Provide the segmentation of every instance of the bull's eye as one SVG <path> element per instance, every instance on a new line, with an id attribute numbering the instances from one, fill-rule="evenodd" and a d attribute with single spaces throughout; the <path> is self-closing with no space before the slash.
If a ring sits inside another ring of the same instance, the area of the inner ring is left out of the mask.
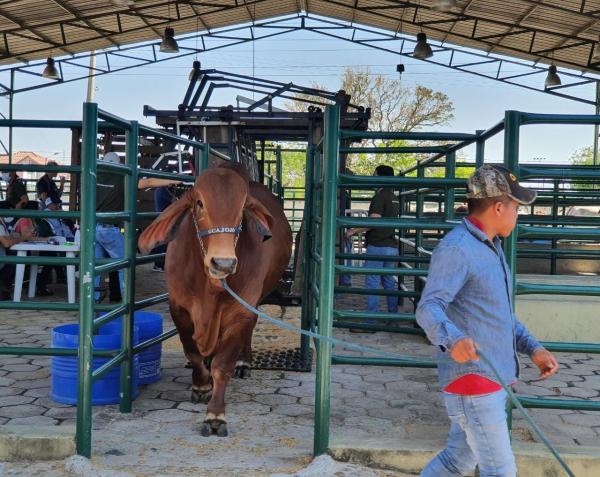
<path id="1" fill-rule="evenodd" d="M 198 209 L 202 210 L 203 208 L 203 204 L 201 200 L 197 200 L 197 204 L 196 204 Z"/>

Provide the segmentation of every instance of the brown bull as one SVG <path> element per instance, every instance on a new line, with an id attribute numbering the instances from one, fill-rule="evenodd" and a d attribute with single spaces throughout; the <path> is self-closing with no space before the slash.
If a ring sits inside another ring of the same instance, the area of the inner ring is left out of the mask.
<path id="1" fill-rule="evenodd" d="M 169 242 L 165 268 L 171 314 L 177 328 L 186 355 L 193 367 L 192 402 L 208 402 L 207 413 L 201 429 L 203 435 L 228 435 L 225 414 L 225 394 L 227 383 L 237 369 L 241 378 L 248 374 L 251 357 L 251 338 L 258 317 L 237 303 L 221 286 L 220 280 L 226 278 L 229 286 L 246 301 L 255 306 L 276 287 L 290 259 L 292 239 L 290 228 L 282 207 L 274 195 L 263 185 L 248 181 L 247 173 L 233 164 L 204 171 L 196 180 L 194 188 L 165 210 L 139 237 L 139 248 L 146 253 L 160 243 Z M 204 358 L 211 359 L 210 370 L 205 365 Z"/>

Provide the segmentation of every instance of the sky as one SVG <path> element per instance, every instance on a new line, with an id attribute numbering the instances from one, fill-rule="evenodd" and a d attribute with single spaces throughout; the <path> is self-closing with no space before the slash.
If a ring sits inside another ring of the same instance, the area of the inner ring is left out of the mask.
<path id="1" fill-rule="evenodd" d="M 478 129 L 487 129 L 502 119 L 505 111 L 511 109 L 530 112 L 572 114 L 594 114 L 592 106 L 525 89 L 381 51 L 304 31 L 298 31 L 287 35 L 203 53 L 199 57 L 203 68 L 213 68 L 308 86 L 314 81 L 334 91 L 340 88 L 342 70 L 347 67 L 369 68 L 371 72 L 397 78 L 396 65 L 402 61 L 407 69 L 400 80 L 407 86 L 422 85 L 447 94 L 455 105 L 454 119 L 446 126 L 427 129 L 460 132 L 473 132 Z M 142 112 L 144 104 L 161 109 L 175 109 L 182 100 L 188 84 L 187 78 L 194 57 L 187 57 L 96 78 L 96 101 L 101 108 L 128 119 L 135 119 L 154 127 L 153 118 L 145 118 Z M 567 163 L 574 151 L 592 144 L 594 129 L 590 126 L 529 126 L 522 128 L 520 157 L 522 162 Z M 81 119 L 82 104 L 85 99 L 87 83 L 82 81 L 17 94 L 14 101 L 14 117 L 26 119 Z M 15 130 L 14 150 L 31 150 L 64 162 L 68 161 L 71 135 L 66 130 Z M 486 162 L 502 161 L 502 134 L 486 144 Z M 222 89 L 217 96 L 224 104 L 235 104 L 235 93 L 226 94 Z M 5 115 L 8 111 L 8 100 L 0 99 L 0 109 Z M 474 148 L 465 149 L 467 156 L 474 154 Z M 7 131 L 2 131 L 0 137 L 5 141 Z M 541 82 L 545 75 L 536 75 Z"/>

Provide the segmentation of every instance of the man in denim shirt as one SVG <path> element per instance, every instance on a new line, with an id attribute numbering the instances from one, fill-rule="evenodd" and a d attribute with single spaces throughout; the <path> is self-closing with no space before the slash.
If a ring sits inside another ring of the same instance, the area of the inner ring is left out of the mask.
<path id="1" fill-rule="evenodd" d="M 512 310 L 512 278 L 499 239 L 508 237 L 516 225 L 519 204 L 531 204 L 536 198 L 535 192 L 520 186 L 515 176 L 502 166 L 483 165 L 473 174 L 467 184 L 469 216 L 440 242 L 432 256 L 427 283 L 416 312 L 417 321 L 433 344 L 438 346 L 439 376 L 451 425 L 447 446 L 422 470 L 421 477 L 451 477 L 468 475 L 478 464 L 481 476 L 516 477 L 516 467 L 508 432 L 505 407 L 507 396 L 493 372 L 477 355 L 478 348 L 490 359 L 506 384 L 515 383 L 519 373 L 518 352 L 527 354 L 540 370 L 543 379 L 557 372 L 558 365 L 553 355 L 542 347 L 516 318 Z"/>

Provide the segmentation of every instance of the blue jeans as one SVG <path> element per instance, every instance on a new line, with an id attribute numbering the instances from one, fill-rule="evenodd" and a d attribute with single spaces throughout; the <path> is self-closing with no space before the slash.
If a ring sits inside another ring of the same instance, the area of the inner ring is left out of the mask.
<path id="1" fill-rule="evenodd" d="M 365 287 L 368 289 L 379 289 L 382 283 L 385 290 L 397 290 L 397 277 L 390 275 L 367 275 L 365 279 Z M 398 255 L 398 250 L 394 247 L 384 247 L 369 245 L 367 247 L 367 255 L 382 255 L 393 256 Z M 397 262 L 391 261 L 381 262 L 383 261 L 366 260 L 365 267 L 370 268 L 395 268 L 398 266 Z M 379 307 L 379 296 L 375 295 L 369 295 L 367 303 L 368 305 L 368 312 L 377 312 Z M 398 311 L 398 296 L 387 296 L 387 302 L 388 312 L 395 313 Z"/>
<path id="2" fill-rule="evenodd" d="M 481 477 L 516 477 L 516 465 L 511 446 L 507 423 L 507 418 L 505 409 L 507 393 L 502 390 L 494 393 L 477 396 L 464 396 L 448 393 L 444 393 L 445 402 L 451 423 L 450 431 L 446 448 L 435 457 L 423 470 L 419 477 L 452 477 L 463 476 L 473 471 L 478 464 Z"/>
<path id="3" fill-rule="evenodd" d="M 96 229 L 96 235 L 95 258 L 122 258 L 124 255 L 124 238 L 118 227 L 114 226 L 110 227 L 106 227 L 100 224 L 97 224 Z M 119 283 L 122 294 L 123 291 L 123 271 L 119 269 Z M 98 288 L 100 281 L 100 276 L 95 276 L 95 287 Z M 99 300 L 99 292 L 95 292 L 95 299 Z"/>

